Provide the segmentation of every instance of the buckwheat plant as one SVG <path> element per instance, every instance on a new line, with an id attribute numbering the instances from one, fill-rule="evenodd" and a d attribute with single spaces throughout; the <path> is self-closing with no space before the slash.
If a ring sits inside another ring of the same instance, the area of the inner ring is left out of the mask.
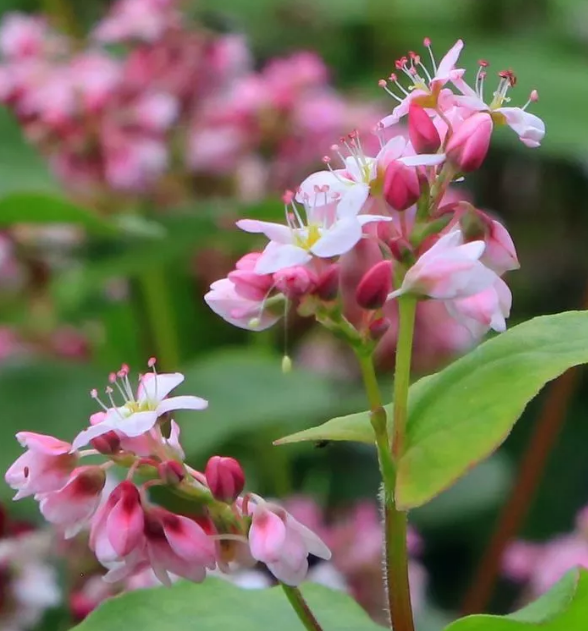
<path id="1" fill-rule="evenodd" d="M 528 402 L 545 383 L 573 365 L 588 361 L 587 314 L 571 313 L 535 319 L 489 341 L 441 371 L 410 386 L 415 314 L 419 303 L 434 302 L 476 338 L 491 330 L 504 333 L 513 298 L 503 275 L 520 267 L 513 241 L 503 225 L 469 203 L 451 201 L 447 188 L 482 166 L 495 128 L 508 125 L 528 147 L 539 147 L 545 132 L 544 122 L 526 109 L 539 98 L 534 90 L 523 108 L 508 105 L 517 77 L 510 71 L 498 72 L 498 84 L 487 100 L 488 62 L 481 61 L 472 88 L 458 63 L 463 44 L 460 39 L 438 63 L 426 38 L 426 57 L 413 52 L 395 62 L 395 72 L 379 84 L 394 100 L 394 109 L 375 129 L 381 147 L 376 156 L 365 153 L 359 133 L 352 132 L 332 145 L 323 170 L 308 176 L 296 190 L 284 193 L 285 216 L 282 223 L 243 219 L 236 223 L 241 230 L 268 238 L 262 249 L 243 256 L 226 278 L 215 281 L 204 298 L 213 311 L 236 326 L 258 332 L 276 324 L 289 308 L 316 321 L 352 347 L 361 369 L 370 411 L 340 418 L 276 442 L 285 443 L 306 440 L 349 440 L 376 445 L 382 482 L 383 569 L 390 628 L 399 631 L 414 630 L 408 574 L 407 511 L 429 501 L 499 446 Z M 244 493 L 245 475 L 237 460 L 214 455 L 201 472 L 186 464 L 178 425 L 172 417 L 177 410 L 203 410 L 208 402 L 196 396 L 168 396 L 183 380 L 181 373 L 157 374 L 155 358 L 134 389 L 127 365 L 110 376 L 105 398 L 91 392 L 100 407 L 72 442 L 22 431 L 17 437 L 26 450 L 5 475 L 19 498 L 34 495 L 45 518 L 69 535 L 89 527 L 91 548 L 108 571 L 105 579 L 112 582 L 149 569 L 166 585 L 177 576 L 200 583 L 211 569 L 229 574 L 239 567 L 263 563 L 281 585 L 305 629 L 322 630 L 321 611 L 313 612 L 298 587 L 307 575 L 310 555 L 328 560 L 331 553 L 322 540 L 279 505 L 253 492 Z M 391 325 L 383 309 L 396 304 L 399 316 L 392 404 L 376 373 L 373 359 L 378 343 Z M 573 610 L 583 577 L 576 577 L 557 588 L 570 596 L 549 601 L 527 619 L 538 624 Z M 361 257 L 367 243 L 378 253 L 352 291 L 340 281 L 348 257 Z M 149 491 L 159 485 L 193 503 L 190 518 L 155 504 Z M 451 630 L 505 629 L 497 618 L 454 621 Z M 127 471 L 123 480 L 106 492 L 107 471 L 115 465 Z M 353 323 L 345 316 L 350 300 L 362 313 Z M 104 457 L 102 464 L 81 464 L 90 455 Z M 283 370 L 291 369 L 291 360 L 285 356 Z"/>

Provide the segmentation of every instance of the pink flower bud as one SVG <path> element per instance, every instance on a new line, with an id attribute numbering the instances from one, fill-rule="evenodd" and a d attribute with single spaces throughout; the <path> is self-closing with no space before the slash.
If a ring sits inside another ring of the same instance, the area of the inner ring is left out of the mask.
<path id="1" fill-rule="evenodd" d="M 415 151 L 419 154 L 428 154 L 435 153 L 439 148 L 441 144 L 441 140 L 437 129 L 429 116 L 423 107 L 412 102 L 409 107 L 408 119 L 409 129 L 409 137 Z"/>
<path id="2" fill-rule="evenodd" d="M 241 258 L 236 264 L 236 269 L 228 274 L 229 280 L 233 283 L 236 293 L 245 299 L 257 301 L 263 301 L 273 284 L 272 276 L 268 274 L 255 274 L 254 269 L 257 261 L 262 254 L 259 252 L 251 252 Z"/>
<path id="3" fill-rule="evenodd" d="M 384 260 L 379 262 L 366 272 L 359 284 L 356 291 L 356 301 L 362 308 L 372 310 L 380 308 L 384 305 L 392 287 L 392 261 L 388 260 Z"/>
<path id="4" fill-rule="evenodd" d="M 165 462 L 160 463 L 158 467 L 158 472 L 160 477 L 166 484 L 175 485 L 180 483 L 185 478 L 185 472 L 183 466 L 177 461 L 170 460 Z"/>
<path id="5" fill-rule="evenodd" d="M 107 455 L 111 455 L 116 453 L 120 450 L 121 444 L 121 440 L 114 430 L 93 439 L 90 443 L 92 447 L 102 454 Z"/>
<path id="6" fill-rule="evenodd" d="M 446 152 L 449 159 L 463 172 L 469 172 L 479 169 L 487 154 L 493 129 L 493 123 L 489 114 L 485 112 L 478 112 L 465 120 L 457 129 L 448 141 Z"/>
<path id="7" fill-rule="evenodd" d="M 320 274 L 315 289 L 315 293 L 322 301 L 330 301 L 336 299 L 339 292 L 339 284 L 340 272 L 338 264 L 333 264 Z"/>
<path id="8" fill-rule="evenodd" d="M 390 327 L 391 323 L 390 319 L 386 318 L 379 318 L 371 323 L 369 327 L 370 338 L 374 341 L 379 341 L 383 337 Z"/>
<path id="9" fill-rule="evenodd" d="M 238 461 L 229 457 L 213 456 L 209 460 L 206 466 L 205 473 L 206 479 L 212 494 L 217 499 L 229 503 L 233 502 L 243 490 L 245 483 L 245 478 L 244 473 Z"/>
<path id="10" fill-rule="evenodd" d="M 391 207 L 399 211 L 405 210 L 417 202 L 420 195 L 420 186 L 416 169 L 405 165 L 401 161 L 395 160 L 390 163 L 386 169 L 384 179 L 383 193 L 385 199 Z"/>
<path id="11" fill-rule="evenodd" d="M 276 271 L 273 275 L 275 286 L 279 291 L 289 298 L 294 299 L 299 298 L 313 290 L 316 283 L 316 277 L 313 272 L 302 266 L 296 266 Z"/>

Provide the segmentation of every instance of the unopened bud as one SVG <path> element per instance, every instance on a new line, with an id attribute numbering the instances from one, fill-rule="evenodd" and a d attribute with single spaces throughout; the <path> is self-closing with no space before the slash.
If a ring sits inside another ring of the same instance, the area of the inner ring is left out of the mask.
<path id="1" fill-rule="evenodd" d="M 453 134 L 447 143 L 446 152 L 449 159 L 458 167 L 461 172 L 467 173 L 478 169 L 482 164 L 487 154 L 493 129 L 493 123 L 489 114 L 485 112 L 478 112 L 466 119 Z"/>
<path id="2" fill-rule="evenodd" d="M 95 450 L 104 455 L 111 455 L 120 452 L 121 441 L 120 438 L 115 431 L 112 430 L 91 440 L 91 445 Z"/>
<path id="3" fill-rule="evenodd" d="M 383 190 L 384 198 L 391 207 L 399 211 L 405 210 L 417 202 L 420 196 L 420 185 L 418 175 L 415 167 L 410 167 L 395 159 L 388 165 L 385 172 Z"/>
<path id="4" fill-rule="evenodd" d="M 331 301 L 336 299 L 339 292 L 339 282 L 340 272 L 338 264 L 333 264 L 320 274 L 315 288 L 314 292 L 322 301 Z"/>
<path id="5" fill-rule="evenodd" d="M 358 305 L 365 309 L 374 310 L 380 308 L 384 305 L 391 290 L 392 284 L 392 261 L 388 260 L 384 260 L 379 262 L 366 272 L 356 288 L 356 301 Z"/>
<path id="6" fill-rule="evenodd" d="M 235 501 L 244 488 L 245 482 L 245 478 L 244 473 L 238 461 L 229 457 L 214 456 L 209 459 L 205 469 L 205 474 L 208 485 L 211 492 L 216 499 L 229 503 Z"/>
<path id="7" fill-rule="evenodd" d="M 386 317 L 377 319 L 370 324 L 369 328 L 370 338 L 374 341 L 379 341 L 385 334 L 388 330 L 392 322 Z"/>
<path id="8" fill-rule="evenodd" d="M 316 284 L 316 275 L 310 270 L 302 266 L 296 266 L 287 268 L 274 273 L 273 278 L 273 283 L 277 289 L 287 297 L 291 299 L 298 299 L 313 290 Z"/>
<path id="9" fill-rule="evenodd" d="M 460 202 L 458 208 L 460 215 L 460 226 L 465 242 L 476 240 L 485 240 L 488 235 L 490 223 L 484 214 L 479 211 L 473 206 L 467 202 Z"/>
<path id="10" fill-rule="evenodd" d="M 411 103 L 409 107 L 408 119 L 409 137 L 414 150 L 419 154 L 426 154 L 435 153 L 439 148 L 441 144 L 441 140 L 439 133 L 432 120 L 423 107 L 415 103 Z"/>
<path id="11" fill-rule="evenodd" d="M 171 460 L 160 463 L 158 466 L 158 473 L 161 480 L 170 485 L 178 485 L 185 477 L 185 470 L 181 463 Z"/>
<path id="12" fill-rule="evenodd" d="M 388 241 L 388 245 L 395 260 L 402 262 L 406 262 L 408 258 L 412 255 L 413 251 L 411 246 L 409 242 L 402 237 L 397 237 Z"/>

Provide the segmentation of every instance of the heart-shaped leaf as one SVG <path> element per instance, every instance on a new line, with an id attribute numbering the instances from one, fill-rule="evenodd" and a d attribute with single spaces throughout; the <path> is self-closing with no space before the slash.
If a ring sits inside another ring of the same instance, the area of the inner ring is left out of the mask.
<path id="1" fill-rule="evenodd" d="M 576 569 L 567 574 L 547 593 L 537 600 L 526 607 L 512 614 L 503 617 L 491 615 L 474 615 L 456 621 L 446 627 L 445 631 L 583 631 L 587 628 L 588 618 L 588 571 Z"/>
<path id="2" fill-rule="evenodd" d="M 404 509 L 421 506 L 449 486 L 474 465 L 492 453 L 505 439 L 528 403 L 546 383 L 573 366 L 588 362 L 588 312 L 567 312 L 561 314 L 536 318 L 484 343 L 440 372 L 420 380 L 411 387 L 405 451 L 398 464 L 396 496 L 398 505 Z M 373 444 L 373 435 L 368 412 L 333 419 L 321 426 L 282 439 L 279 444 L 309 440 L 352 440 Z M 388 418 L 392 418 L 392 405 L 387 405 Z"/>
<path id="3" fill-rule="evenodd" d="M 173 631 L 196 628 L 200 631 L 236 630 L 243 631 L 254 631 L 276 629 L 283 631 L 300 631 L 303 627 L 279 587 L 254 591 L 253 598 L 251 591 L 240 588 L 220 579 L 208 578 L 204 583 L 199 585 L 182 582 L 172 587 L 135 591 L 108 601 L 76 627 L 76 631 L 126 631 L 130 628 L 146 631 Z M 324 629 L 336 629 L 340 631 L 377 631 L 382 628 L 374 623 L 353 599 L 343 592 L 334 591 L 319 585 L 307 584 L 301 590 Z"/>

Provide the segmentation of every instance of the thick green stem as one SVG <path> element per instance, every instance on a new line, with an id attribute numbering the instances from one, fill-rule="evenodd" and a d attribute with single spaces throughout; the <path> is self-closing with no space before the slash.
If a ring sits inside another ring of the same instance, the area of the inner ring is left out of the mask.
<path id="1" fill-rule="evenodd" d="M 404 453 L 406 426 L 408 412 L 408 393 L 410 382 L 410 377 L 412 350 L 417 299 L 409 295 L 399 296 L 398 302 L 399 308 L 399 328 L 396 355 L 396 360 L 394 382 L 394 406 L 392 452 L 395 462 Z"/>
<path id="2" fill-rule="evenodd" d="M 178 369 L 180 362 L 180 353 L 176 331 L 177 327 L 172 307 L 171 297 L 169 295 L 169 286 L 166 282 L 164 271 L 160 269 L 153 269 L 142 275 L 139 279 L 146 309 L 150 335 L 152 339 L 158 361 L 158 365 L 162 371 L 170 372 Z"/>
<path id="3" fill-rule="evenodd" d="M 294 587 L 288 586 L 282 583 L 281 586 L 292 607 L 307 631 L 322 631 L 322 628 L 312 612 L 299 589 Z"/>

